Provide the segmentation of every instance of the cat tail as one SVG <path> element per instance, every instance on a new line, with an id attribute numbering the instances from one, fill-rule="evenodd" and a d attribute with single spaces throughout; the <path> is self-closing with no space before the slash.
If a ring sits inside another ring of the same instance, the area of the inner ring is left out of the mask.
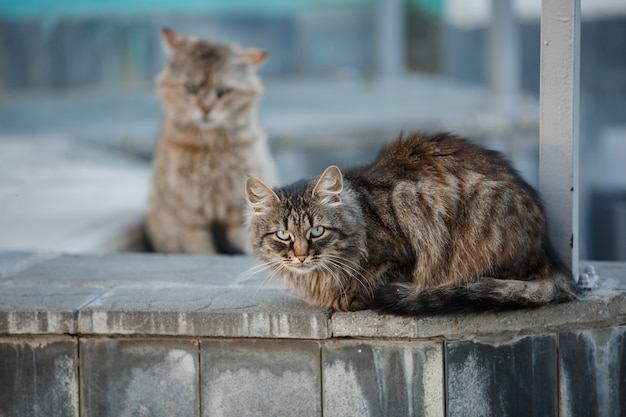
<path id="1" fill-rule="evenodd" d="M 405 284 L 393 284 L 380 288 L 375 292 L 371 307 L 376 310 L 387 313 L 408 316 L 423 316 L 453 313 L 485 311 L 497 311 L 530 307 L 534 307 L 573 300 L 577 296 L 568 276 L 561 276 L 531 281 L 509 280 L 484 277 L 477 281 L 461 285 L 445 285 L 436 287 L 417 289 Z"/>

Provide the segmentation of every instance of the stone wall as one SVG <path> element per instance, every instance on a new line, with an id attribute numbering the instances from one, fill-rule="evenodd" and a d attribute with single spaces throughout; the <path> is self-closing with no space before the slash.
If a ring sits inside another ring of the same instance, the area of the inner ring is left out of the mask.
<path id="1" fill-rule="evenodd" d="M 79 256 L 0 252 L 0 416 L 381 416 L 591 416 L 622 416 L 626 408 L 626 264 L 595 264 L 600 276 L 597 287 L 577 302 L 531 310 L 428 318 L 403 318 L 367 312 L 338 313 L 312 308 L 262 273 L 252 275 L 253 258 L 208 257 L 131 254 Z"/>

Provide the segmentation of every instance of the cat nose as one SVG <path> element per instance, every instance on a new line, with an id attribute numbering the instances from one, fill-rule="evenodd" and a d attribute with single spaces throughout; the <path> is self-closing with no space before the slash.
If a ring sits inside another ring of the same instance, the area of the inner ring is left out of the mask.
<path id="1" fill-rule="evenodd" d="M 300 262 L 304 262 L 304 260 L 305 260 L 307 256 L 305 255 L 296 255 L 296 257 Z"/>
<path id="2" fill-rule="evenodd" d="M 201 110 L 204 115 L 207 116 L 212 110 L 212 105 L 208 105 L 207 103 L 202 101 L 200 98 L 196 98 L 196 103 L 197 107 Z"/>

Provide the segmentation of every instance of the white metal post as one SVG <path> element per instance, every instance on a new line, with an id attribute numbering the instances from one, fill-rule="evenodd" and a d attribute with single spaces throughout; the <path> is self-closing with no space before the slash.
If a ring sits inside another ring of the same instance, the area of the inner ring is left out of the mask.
<path id="1" fill-rule="evenodd" d="M 556 249 L 566 263 L 571 265 L 575 280 L 578 276 L 579 245 L 578 198 L 579 98 L 580 5 L 580 0 L 542 0 L 541 24 L 540 115 L 540 189 L 547 213 L 549 225 L 549 234 Z"/>

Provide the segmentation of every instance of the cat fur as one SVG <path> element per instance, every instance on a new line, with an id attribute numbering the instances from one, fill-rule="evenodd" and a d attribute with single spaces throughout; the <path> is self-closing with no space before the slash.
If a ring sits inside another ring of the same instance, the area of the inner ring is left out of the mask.
<path id="1" fill-rule="evenodd" d="M 250 178 L 245 185 L 249 204 L 248 220 L 254 252 L 271 271 L 290 285 L 311 304 L 340 311 L 358 310 L 372 308 L 384 312 L 410 316 L 533 307 L 575 299 L 570 271 L 558 258 L 548 238 L 546 219 L 538 193 L 520 177 L 501 154 L 483 148 L 450 134 L 412 134 L 383 148 L 372 163 L 342 171 L 332 165 L 317 179 L 273 190 L 257 178 Z M 318 238 L 312 235 L 318 225 L 325 231 Z M 284 231 L 290 235 L 287 241 L 278 238 Z"/>
<path id="2" fill-rule="evenodd" d="M 249 175 L 257 176 L 271 184 L 277 184 L 276 173 L 264 133 L 258 124 L 256 104 L 264 92 L 255 68 L 265 59 L 265 52 L 257 49 L 244 49 L 236 45 L 213 43 L 200 39 L 183 37 L 168 29 L 162 31 L 163 44 L 171 59 L 156 79 L 158 95 L 162 105 L 164 116 L 153 160 L 152 191 L 145 224 L 148 238 L 156 251 L 165 252 L 204 254 L 223 253 L 235 254 L 250 251 L 244 216 L 246 200 L 242 187 Z"/>

